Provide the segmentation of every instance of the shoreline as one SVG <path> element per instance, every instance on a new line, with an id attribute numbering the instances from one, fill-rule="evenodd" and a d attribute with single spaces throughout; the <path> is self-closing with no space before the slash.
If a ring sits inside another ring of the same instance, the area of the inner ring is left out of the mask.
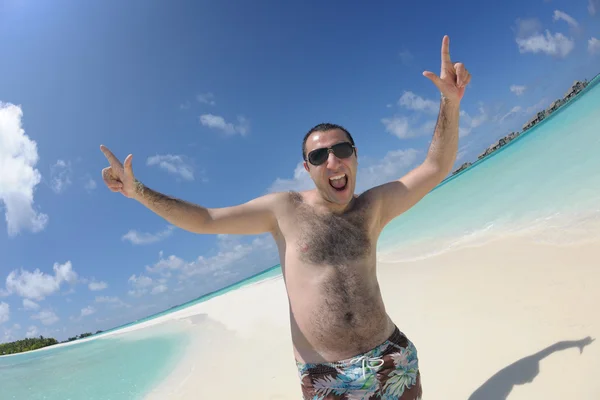
<path id="1" fill-rule="evenodd" d="M 281 274 L 266 277 L 257 281 L 251 281 L 261 275 L 270 273 L 281 266 L 277 264 L 260 273 L 255 274 L 238 282 L 226 286 L 218 290 L 213 291 L 172 308 L 178 308 L 178 310 L 170 312 L 169 309 L 164 310 L 147 317 L 142 318 L 142 321 L 136 321 L 125 324 L 119 327 L 109 329 L 100 333 L 83 338 L 68 342 L 61 342 L 54 345 L 44 347 L 37 349 L 24 352 L 10 354 L 0 355 L 0 359 L 7 357 L 11 357 L 45 351 L 78 344 L 117 335 L 124 334 L 146 328 L 163 324 L 165 321 L 171 320 L 170 316 L 181 311 L 184 311 L 191 307 L 221 296 L 227 294 L 227 290 L 235 286 L 240 285 L 238 289 L 248 287 L 275 279 L 281 278 Z M 162 317 L 168 318 L 166 320 Z"/>
<path id="2" fill-rule="evenodd" d="M 600 336 L 600 317 L 596 311 L 600 298 L 600 292 L 595 289 L 600 280 L 600 272 L 596 265 L 600 255 L 600 241 L 559 247 L 535 242 L 535 237 L 523 238 L 504 238 L 476 247 L 461 249 L 423 260 L 410 262 L 378 263 L 378 276 L 387 312 L 400 329 L 415 343 L 418 351 L 426 396 L 434 398 L 482 400 L 503 399 L 511 393 L 510 399 L 564 398 L 600 398 L 600 383 L 593 379 L 600 370 L 600 344 L 586 342 L 584 338 Z M 286 295 L 282 279 L 275 279 L 252 287 L 244 288 L 196 306 L 176 319 L 187 321 L 193 341 L 177 368 L 146 395 L 145 400 L 172 398 L 185 400 L 199 397 L 218 398 L 226 387 L 228 397 L 271 399 L 300 399 L 300 388 L 292 352 Z M 556 380 L 572 383 L 561 387 L 555 385 Z M 532 381 L 526 384 L 518 383 L 519 378 Z M 580 355 L 576 340 L 585 350 Z"/>
<path id="3" fill-rule="evenodd" d="M 480 400 L 509 399 L 600 398 L 600 385 L 593 378 L 600 370 L 600 344 L 581 340 L 600 337 L 600 319 L 596 311 L 600 298 L 600 270 L 596 265 L 600 255 L 600 230 L 587 232 L 589 242 L 554 244 L 540 243 L 537 235 L 517 235 L 497 237 L 490 241 L 456 249 L 415 261 L 378 262 L 378 279 L 387 311 L 394 322 L 415 344 L 418 351 L 426 396 L 433 398 Z M 131 340 L 165 331 L 185 334 L 190 340 L 176 366 L 142 396 L 145 400 L 210 398 L 233 397 L 269 399 L 300 399 L 300 387 L 294 360 L 289 324 L 289 312 L 283 276 L 277 275 L 124 329 L 36 350 L 37 351 L 118 335 Z M 554 383 L 558 380 L 572 383 L 559 388 Z M 584 350 L 580 355 L 577 340 Z M 518 383 L 518 378 L 529 382 Z"/>

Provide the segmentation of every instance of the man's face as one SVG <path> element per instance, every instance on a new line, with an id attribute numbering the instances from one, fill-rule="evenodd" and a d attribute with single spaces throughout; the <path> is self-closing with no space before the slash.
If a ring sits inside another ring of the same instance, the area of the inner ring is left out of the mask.
<path id="1" fill-rule="evenodd" d="M 357 153 L 354 151 L 349 157 L 345 158 L 338 157 L 332 152 L 328 152 L 326 161 L 319 165 L 314 165 L 307 161 L 304 162 L 304 166 L 310 175 L 318 190 L 326 201 L 339 205 L 346 205 L 352 200 L 354 193 L 356 180 L 357 162 Z M 351 143 L 344 131 L 337 129 L 325 131 L 326 132 L 318 131 L 312 133 L 307 140 L 306 145 L 306 152 L 307 158 L 311 151 L 321 148 L 327 148 L 340 143 Z"/>

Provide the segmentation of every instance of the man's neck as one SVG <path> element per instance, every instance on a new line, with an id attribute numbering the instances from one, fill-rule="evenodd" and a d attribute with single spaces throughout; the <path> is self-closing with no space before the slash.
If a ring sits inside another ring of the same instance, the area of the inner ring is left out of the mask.
<path id="1" fill-rule="evenodd" d="M 353 207 L 356 200 L 356 195 L 353 195 L 351 201 L 345 204 L 334 203 L 328 200 L 322 196 L 318 190 L 317 190 L 313 199 L 313 205 L 317 210 L 339 215 L 343 214 L 349 210 Z"/>

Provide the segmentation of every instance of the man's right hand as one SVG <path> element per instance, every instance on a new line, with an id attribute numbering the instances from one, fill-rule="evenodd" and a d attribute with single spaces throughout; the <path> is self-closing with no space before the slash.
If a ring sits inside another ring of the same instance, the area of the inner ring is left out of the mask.
<path id="1" fill-rule="evenodd" d="M 111 191 L 120 193 L 129 198 L 133 198 L 136 193 L 136 180 L 135 180 L 132 168 L 132 154 L 128 155 L 123 164 L 115 156 L 106 146 L 102 145 L 99 147 L 106 157 L 110 165 L 110 166 L 102 170 L 102 177 L 104 182 Z"/>

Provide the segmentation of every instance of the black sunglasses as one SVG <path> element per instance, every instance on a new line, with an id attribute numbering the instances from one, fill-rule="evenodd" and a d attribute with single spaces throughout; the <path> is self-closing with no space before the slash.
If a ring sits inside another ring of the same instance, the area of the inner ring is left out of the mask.
<path id="1" fill-rule="evenodd" d="M 342 142 L 327 148 L 319 148 L 312 151 L 308 154 L 307 160 L 312 164 L 316 166 L 323 164 L 328 158 L 329 152 L 333 152 L 335 156 L 342 159 L 350 157 L 354 153 L 355 146 L 348 142 Z"/>

